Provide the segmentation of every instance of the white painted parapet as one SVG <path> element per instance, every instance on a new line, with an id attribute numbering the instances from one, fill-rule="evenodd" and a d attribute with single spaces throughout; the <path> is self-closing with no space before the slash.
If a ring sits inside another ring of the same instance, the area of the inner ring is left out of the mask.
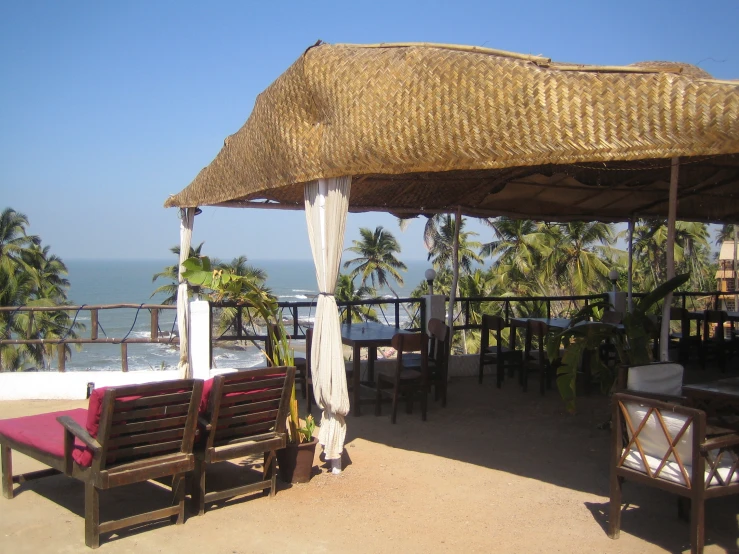
<path id="1" fill-rule="evenodd" d="M 87 383 L 94 383 L 95 388 L 110 386 L 147 383 L 152 382 L 180 379 L 180 371 L 176 370 L 150 371 L 152 370 L 123 372 L 119 370 L 115 371 L 81 371 L 59 372 L 46 371 L 38 372 L 0 372 L 0 400 L 86 399 Z"/>

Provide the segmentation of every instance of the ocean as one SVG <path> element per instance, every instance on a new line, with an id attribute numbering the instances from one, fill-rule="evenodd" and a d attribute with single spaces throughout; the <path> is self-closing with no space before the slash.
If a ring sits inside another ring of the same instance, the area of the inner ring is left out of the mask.
<path id="1" fill-rule="evenodd" d="M 73 305 L 128 304 L 159 304 L 166 297 L 160 294 L 152 297 L 152 293 L 158 286 L 169 283 L 162 279 L 152 282 L 152 276 L 177 261 L 170 260 L 65 260 L 69 273 L 70 289 L 67 297 Z M 299 301 L 312 300 L 318 293 L 312 260 L 249 260 L 249 264 L 264 270 L 267 274 L 267 285 L 281 301 Z M 149 337 L 150 317 L 148 310 L 125 309 L 99 311 L 99 337 Z M 72 349 L 72 357 L 66 363 L 67 371 L 86 371 L 117 370 L 121 369 L 121 347 L 116 344 L 84 344 L 80 350 Z M 178 350 L 165 344 L 128 344 L 128 371 L 177 368 Z M 252 346 L 244 349 L 214 348 L 214 362 L 217 367 L 249 367 L 263 364 L 263 357 L 257 348 Z M 409 297 L 410 293 L 424 278 L 424 272 L 431 266 L 425 260 L 404 261 L 409 269 L 403 273 L 404 285 L 392 286 L 400 297 Z M 175 310 L 160 312 L 159 330 L 164 333 L 175 331 Z M 90 311 L 80 311 L 75 320 L 87 328 L 77 334 L 83 337 L 90 337 Z M 300 319 L 311 319 L 311 309 L 307 315 L 301 312 Z M 379 295 L 390 295 L 390 290 L 382 290 Z M 52 360 L 52 369 L 56 369 L 56 361 Z"/>

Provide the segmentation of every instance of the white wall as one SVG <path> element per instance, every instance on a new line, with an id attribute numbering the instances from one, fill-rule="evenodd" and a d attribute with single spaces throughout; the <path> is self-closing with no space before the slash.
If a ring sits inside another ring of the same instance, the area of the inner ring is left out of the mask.
<path id="1" fill-rule="evenodd" d="M 87 383 L 93 381 L 95 388 L 107 386 L 147 383 L 151 382 L 172 380 L 180 378 L 179 370 L 151 371 L 139 371 L 126 372 L 118 371 L 51 372 L 6 372 L 0 373 L 0 400 L 63 399 L 86 399 Z"/>

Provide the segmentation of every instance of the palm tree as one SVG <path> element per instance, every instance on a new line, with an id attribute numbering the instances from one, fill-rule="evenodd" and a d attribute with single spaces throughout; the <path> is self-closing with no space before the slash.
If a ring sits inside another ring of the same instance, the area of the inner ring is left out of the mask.
<path id="1" fill-rule="evenodd" d="M 354 286 L 354 277 L 344 274 L 338 276 L 335 293 L 335 298 L 337 302 L 353 302 L 362 300 L 376 295 L 376 291 L 370 287 L 362 285 L 356 290 Z M 378 321 L 375 310 L 365 305 L 358 306 L 352 306 L 350 310 L 348 309 L 341 313 L 341 319 L 342 323 L 348 323 L 348 315 L 351 310 L 351 322 L 374 321 Z"/>
<path id="2" fill-rule="evenodd" d="M 545 260 L 545 275 L 553 275 L 557 281 L 567 287 L 571 295 L 581 295 L 600 290 L 608 283 L 609 266 L 605 262 L 614 258 L 612 246 L 616 240 L 611 224 L 598 222 L 570 222 L 565 224 L 544 226 L 552 248 L 552 255 Z"/>
<path id="3" fill-rule="evenodd" d="M 387 287 L 397 299 L 398 295 L 390 285 L 389 278 L 395 280 L 399 285 L 403 285 L 403 279 L 398 270 L 407 271 L 406 265 L 396 258 L 395 254 L 400 253 L 401 249 L 395 237 L 381 226 L 377 226 L 374 232 L 367 228 L 360 228 L 361 241 L 355 240 L 347 250 L 360 256 L 344 263 L 345 269 L 355 266 L 350 273 L 351 278 L 361 275 L 361 285 L 366 287 L 369 280 L 372 287 Z"/>
<path id="4" fill-rule="evenodd" d="M 178 263 L 174 265 L 165 267 L 163 271 L 153 275 L 152 282 L 154 282 L 158 279 L 168 279 L 172 282 L 160 286 L 154 290 L 150 297 L 151 298 L 160 293 L 168 295 L 161 304 L 170 305 L 176 304 L 177 300 L 179 277 L 179 262 L 180 246 L 174 246 L 169 250 L 178 257 Z M 204 242 L 202 242 L 194 249 L 191 245 L 188 257 L 200 256 Z M 218 262 L 214 260 L 212 265 L 217 266 Z"/>
<path id="5" fill-rule="evenodd" d="M 447 214 L 441 218 L 441 224 L 435 228 L 429 238 L 429 249 L 428 258 L 437 271 L 441 271 L 452 266 L 453 246 L 456 229 L 456 219 Z M 479 263 L 483 260 L 477 253 L 482 245 L 478 242 L 470 239 L 478 234 L 464 231 L 465 219 L 461 217 L 458 247 L 458 258 L 460 271 L 466 274 L 471 274 L 473 262 Z"/>

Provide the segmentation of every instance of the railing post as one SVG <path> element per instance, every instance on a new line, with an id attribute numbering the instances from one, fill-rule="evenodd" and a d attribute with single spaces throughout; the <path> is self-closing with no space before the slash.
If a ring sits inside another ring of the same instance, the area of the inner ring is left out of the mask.
<path id="1" fill-rule="evenodd" d="M 150 335 L 151 339 L 158 339 L 159 335 L 158 328 L 159 327 L 158 318 L 159 313 L 157 308 L 153 308 L 151 311 L 151 328 Z"/>
<path id="2" fill-rule="evenodd" d="M 426 325 L 427 318 L 426 316 L 427 310 L 427 306 L 425 298 L 420 302 L 420 319 L 419 326 L 422 332 L 427 332 Z"/>
<path id="3" fill-rule="evenodd" d="M 127 344 L 125 343 L 121 343 L 121 349 L 122 367 L 122 371 L 124 372 L 128 372 L 127 346 Z"/>
<path id="4" fill-rule="evenodd" d="M 64 343 L 59 343 L 57 348 L 58 366 L 58 372 L 65 372 L 66 356 L 66 351 Z"/>
<path id="5" fill-rule="evenodd" d="M 400 301 L 401 300 L 397 299 L 394 301 L 395 309 L 395 329 L 400 328 Z"/>
<path id="6" fill-rule="evenodd" d="M 33 311 L 29 311 L 29 317 L 26 338 L 30 340 L 32 337 L 32 330 L 34 319 L 34 313 Z"/>
<path id="7" fill-rule="evenodd" d="M 90 311 L 91 313 L 91 340 L 98 340 L 98 309 L 94 309 Z"/>

